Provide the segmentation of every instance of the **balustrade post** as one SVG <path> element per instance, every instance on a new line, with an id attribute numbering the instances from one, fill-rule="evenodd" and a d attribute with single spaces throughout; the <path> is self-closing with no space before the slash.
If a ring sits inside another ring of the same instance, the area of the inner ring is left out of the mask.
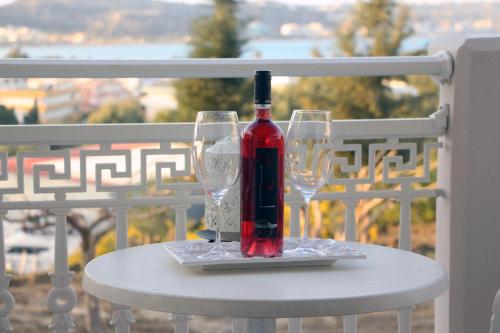
<path id="1" fill-rule="evenodd" d="M 12 328 L 9 321 L 8 316 L 14 307 L 15 301 L 13 296 L 9 290 L 10 276 L 6 274 L 5 257 L 5 250 L 4 227 L 3 225 L 4 221 L 4 217 L 8 212 L 5 210 L 0 210 L 0 276 L 0 301 L 2 302 L 2 306 L 0 308 L 0 332 L 11 332 Z"/>
<path id="2" fill-rule="evenodd" d="M 344 333 L 356 333 L 357 331 L 357 317 L 354 315 L 347 315 L 343 316 L 343 329 Z"/>
<path id="3" fill-rule="evenodd" d="M 400 205 L 399 238 L 399 249 L 411 251 L 411 198 L 399 198 Z M 406 307 L 398 310 L 398 333 L 411 333 L 411 323 L 412 307 Z M 410 184 L 406 183 L 402 183 L 401 189 L 403 192 L 407 192 L 411 190 Z"/>
<path id="4" fill-rule="evenodd" d="M 357 237 L 356 216 L 355 212 L 358 201 L 354 199 L 345 199 L 344 203 L 346 207 L 345 210 L 345 241 L 356 241 Z M 343 325 L 345 333 L 357 333 L 357 320 L 356 316 L 352 315 L 347 315 L 343 317 Z M 349 191 L 354 191 L 354 185 L 347 185 Z"/>
<path id="5" fill-rule="evenodd" d="M 190 315 L 188 314 L 171 314 L 170 316 L 170 320 L 174 322 L 175 328 L 174 332 L 177 333 L 188 333 L 189 331 L 189 322 L 194 318 Z"/>
<path id="6" fill-rule="evenodd" d="M 113 308 L 114 310 L 109 324 L 115 327 L 115 333 L 130 333 L 131 327 L 135 322 L 135 321 L 129 307 L 116 304 L 113 304 Z"/>
<path id="7" fill-rule="evenodd" d="M 301 236 L 300 211 L 301 206 L 304 204 L 304 200 L 298 191 L 291 185 L 291 197 L 288 201 L 291 210 L 290 215 L 289 236 L 292 237 L 301 237 Z M 302 318 L 288 318 L 288 333 L 300 333 L 302 325 Z"/>
<path id="8" fill-rule="evenodd" d="M 233 318 L 233 326 L 232 333 L 246 333 L 246 323 L 247 319 L 245 318 Z"/>
<path id="9" fill-rule="evenodd" d="M 398 310 L 398 333 L 410 333 L 411 331 L 411 323 L 412 307 L 405 307 Z"/>
<path id="10" fill-rule="evenodd" d="M 248 318 L 246 321 L 246 333 L 275 333 L 276 331 L 276 319 L 274 318 Z"/>
<path id="11" fill-rule="evenodd" d="M 354 199 L 344 199 L 345 209 L 345 240 L 354 242 L 357 240 L 357 236 L 356 219 L 355 212 L 358 201 Z"/>
<path id="12" fill-rule="evenodd" d="M 301 333 L 302 331 L 302 318 L 289 318 L 288 321 L 288 333 Z"/>
<path id="13" fill-rule="evenodd" d="M 130 328 L 135 322 L 135 321 L 129 307 L 127 306 L 117 304 L 113 304 L 113 308 L 114 310 L 109 324 L 115 326 L 115 333 L 130 333 Z M 116 219 L 115 229 L 116 237 L 116 249 L 119 250 L 124 249 L 128 247 L 128 207 L 119 207 L 113 209 Z"/>
<path id="14" fill-rule="evenodd" d="M 69 271 L 68 260 L 66 217 L 70 209 L 53 209 L 56 216 L 55 235 L 55 257 L 54 272 L 49 274 L 50 279 L 53 286 L 48 295 L 47 303 L 49 308 L 53 314 L 52 322 L 49 326 L 52 331 L 56 333 L 66 333 L 75 325 L 70 315 L 71 310 L 75 307 L 77 299 L 75 291 L 69 287 L 75 272 Z M 58 193 L 55 200 L 64 200 L 65 196 Z"/>
<path id="15" fill-rule="evenodd" d="M 407 251 L 411 251 L 411 198 L 399 198 L 400 206 L 400 210 L 399 233 L 399 249 L 405 250 Z"/>
<path id="16" fill-rule="evenodd" d="M 187 210 L 192 205 L 186 204 L 176 204 L 171 206 L 175 211 L 175 240 L 186 240 L 187 230 Z M 192 320 L 192 316 L 184 314 L 172 314 L 170 318 L 175 324 L 175 333 L 188 333 L 189 329 L 189 321 Z M 182 197 L 186 195 L 185 191 L 177 190 L 177 196 Z"/>
<path id="17" fill-rule="evenodd" d="M 116 250 L 126 249 L 128 246 L 128 208 L 124 207 L 114 208 L 113 211 L 115 215 L 116 219 L 115 229 L 116 237 Z"/>
<path id="18" fill-rule="evenodd" d="M 291 209 L 290 222 L 290 237 L 301 237 L 300 211 L 301 206 L 304 204 L 304 200 L 300 194 L 295 188 L 291 187 L 291 197 L 288 203 Z"/>
<path id="19" fill-rule="evenodd" d="M 187 210 L 192 206 L 189 204 L 175 204 L 171 206 L 175 211 L 175 240 L 185 240 L 187 235 Z M 185 191 L 177 190 L 178 197 L 186 197 Z"/>

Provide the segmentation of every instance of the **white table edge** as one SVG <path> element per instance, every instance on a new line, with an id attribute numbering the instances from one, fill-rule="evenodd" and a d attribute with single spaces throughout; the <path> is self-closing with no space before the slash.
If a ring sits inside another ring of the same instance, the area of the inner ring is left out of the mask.
<path id="1" fill-rule="evenodd" d="M 149 295 L 147 301 L 140 300 L 141 295 L 127 289 L 127 293 L 120 293 L 120 289 L 115 288 L 115 297 L 108 297 L 107 292 L 102 291 L 108 287 L 93 282 L 85 276 L 83 280 L 83 288 L 90 294 L 100 299 L 113 303 L 140 309 L 169 313 L 189 314 L 193 315 L 237 318 L 241 317 L 248 318 L 266 318 L 270 312 L 261 306 L 261 302 L 243 301 L 224 301 L 220 302 L 213 299 L 204 299 L 189 300 L 189 298 L 172 298 L 171 302 L 165 303 L 164 296 Z M 355 305 L 356 311 L 350 310 L 353 306 L 351 301 L 339 301 L 332 307 L 329 301 L 295 301 L 295 307 L 299 310 L 282 312 L 273 305 L 274 318 L 312 317 L 335 316 L 350 315 L 395 310 L 405 307 L 417 305 L 432 300 L 446 292 L 448 283 L 446 279 L 441 279 L 432 287 L 425 287 L 426 295 L 419 297 L 411 297 L 403 295 L 386 295 L 390 297 L 396 297 L 398 301 L 392 300 L 390 305 L 383 306 L 379 304 L 388 302 L 379 296 L 363 299 L 364 306 Z M 248 312 L 248 308 L 252 307 L 252 303 L 259 303 L 259 310 L 254 312 Z M 198 302 L 198 308 L 206 309 L 202 311 L 192 310 L 192 301 Z M 213 311 L 220 308 L 226 309 L 223 311 Z M 293 300 L 287 300 L 282 303 L 294 302 Z"/>
<path id="2" fill-rule="evenodd" d="M 374 295 L 367 297 L 340 299 L 333 304 L 330 300 L 288 300 L 280 302 L 284 304 L 295 302 L 292 310 L 283 311 L 275 299 L 269 307 L 261 301 L 216 299 L 191 298 L 184 296 L 175 296 L 151 293 L 144 295 L 144 291 L 136 291 L 103 284 L 93 279 L 88 273 L 86 267 L 83 282 L 83 289 L 90 294 L 98 298 L 117 304 L 148 310 L 170 313 L 177 313 L 207 316 L 230 317 L 262 318 L 269 317 L 269 313 L 273 313 L 273 318 L 290 317 L 308 317 L 331 316 L 358 314 L 391 310 L 417 305 L 433 299 L 444 293 L 448 287 L 448 279 L 444 269 L 441 265 L 442 274 L 432 282 L 401 293 Z M 192 308 L 195 301 L 197 308 Z"/>

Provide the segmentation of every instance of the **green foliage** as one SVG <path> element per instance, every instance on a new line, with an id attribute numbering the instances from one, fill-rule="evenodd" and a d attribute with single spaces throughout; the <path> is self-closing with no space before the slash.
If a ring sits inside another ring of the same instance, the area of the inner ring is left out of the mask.
<path id="1" fill-rule="evenodd" d="M 27 125 L 34 124 L 38 124 L 39 122 L 39 114 L 38 103 L 36 98 L 33 106 L 28 113 L 24 116 L 23 121 L 23 123 Z"/>
<path id="2" fill-rule="evenodd" d="M 134 100 L 127 100 L 117 103 L 113 102 L 105 104 L 96 111 L 91 114 L 88 118 L 88 123 L 143 123 L 145 120 L 145 113 L 142 105 L 138 101 Z"/>
<path id="3" fill-rule="evenodd" d="M 183 121 L 179 119 L 181 119 L 181 118 L 178 113 L 174 110 L 167 108 L 166 108 L 157 112 L 153 120 L 153 122 L 158 123 L 179 122 Z"/>
<path id="4" fill-rule="evenodd" d="M 160 237 L 154 241 L 166 241 L 169 233 L 173 231 L 173 221 L 175 214 L 172 209 L 163 207 L 158 208 L 144 207 L 139 207 L 130 211 L 129 220 L 130 225 L 135 228 L 148 238 L 154 239 L 156 237 Z"/>
<path id="5" fill-rule="evenodd" d="M 78 112 L 72 112 L 62 120 L 62 123 L 71 124 L 87 123 L 87 119 L 89 115 L 90 114 Z"/>
<path id="6" fill-rule="evenodd" d="M 300 79 L 295 90 L 291 104 L 304 109 L 319 109 L 332 110 L 333 119 L 402 117 L 415 116 L 425 116 L 434 111 L 436 105 L 436 87 L 427 77 L 397 78 L 405 81 L 416 88 L 420 94 L 416 96 L 409 94 L 396 95 L 388 85 L 389 81 L 396 78 L 383 77 L 348 77 L 304 78 Z M 396 6 L 395 1 L 387 0 L 372 0 L 368 1 L 358 1 L 351 14 L 341 25 L 335 34 L 339 51 L 341 56 L 391 56 L 400 54 L 401 46 L 405 38 L 411 35 L 412 31 L 410 27 L 408 6 Z M 317 50 L 313 50 L 313 56 L 322 56 Z"/>
<path id="7" fill-rule="evenodd" d="M 398 54 L 403 40 L 413 34 L 409 24 L 409 8 L 403 5 L 397 6 L 395 0 L 371 0 L 369 1 L 358 1 L 353 10 L 352 16 L 343 23 L 336 33 L 339 46 L 343 53 L 348 56 L 392 56 Z M 366 47 L 359 47 L 359 40 L 363 40 Z"/>
<path id="8" fill-rule="evenodd" d="M 279 87 L 281 89 L 273 88 L 272 93 L 272 116 L 273 120 L 289 120 L 291 117 L 292 111 L 299 108 L 299 104 L 296 97 L 298 93 L 298 85 L 292 84 L 285 87 Z"/>
<path id="9" fill-rule="evenodd" d="M 407 83 L 416 89 L 417 94 L 415 95 L 407 94 L 401 97 L 400 102 L 395 112 L 396 115 L 400 117 L 422 117 L 427 116 L 436 111 L 436 108 L 439 102 L 438 91 L 438 85 L 428 76 L 407 76 Z"/>
<path id="10" fill-rule="evenodd" d="M 246 41 L 239 37 L 240 24 L 236 16 L 237 2 L 234 0 L 214 0 L 214 10 L 212 15 L 200 18 L 193 23 L 191 30 L 191 40 L 190 44 L 193 48 L 189 55 L 194 58 L 224 58 L 239 57 L 242 49 Z"/>
<path id="11" fill-rule="evenodd" d="M 18 121 L 15 115 L 15 113 L 13 109 L 0 105 L 0 124 L 5 125 L 18 125 Z"/>
<path id="12" fill-rule="evenodd" d="M 273 104 L 279 109 L 279 114 L 287 114 L 282 108 L 322 109 L 331 110 L 334 119 L 407 117 L 420 117 L 427 116 L 435 110 L 438 104 L 437 87 L 428 76 L 409 76 L 407 77 L 349 77 L 301 78 L 295 86 L 288 88 L 279 99 L 279 104 Z M 349 18 L 342 23 L 336 34 L 337 45 L 341 56 L 392 56 L 400 54 L 403 41 L 412 33 L 409 23 L 409 12 L 407 7 L 397 5 L 392 0 L 359 0 Z M 397 245 L 397 233 L 399 222 L 399 204 L 386 200 L 373 199 L 360 201 L 357 206 L 357 219 L 359 236 L 362 241 L 370 241 L 392 246 Z M 419 226 L 420 238 L 414 240 L 414 246 L 424 253 L 428 246 L 432 247 L 432 239 L 428 236 L 429 225 L 435 221 L 435 198 L 422 198 L 412 203 L 412 225 Z M 342 238 L 342 225 L 337 222 L 344 220 L 344 206 L 326 200 L 313 210 L 322 224 L 315 229 L 317 236 Z M 415 93 L 396 93 L 389 85 L 397 80 L 415 89 Z M 388 189 L 392 186 L 378 182 L 368 190 Z M 317 57 L 323 56 L 317 50 L 313 50 L 313 55 Z M 342 188 L 336 189 L 330 186 L 329 190 L 345 190 Z M 433 184 L 421 184 L 432 188 Z"/>
<path id="13" fill-rule="evenodd" d="M 163 114 L 162 119 L 169 121 L 194 121 L 197 112 L 201 110 L 236 110 L 241 118 L 248 118 L 252 113 L 252 83 L 247 80 L 239 78 L 230 79 L 188 79 L 180 80 L 175 83 L 176 95 L 178 102 L 178 111 Z M 242 48 L 247 41 L 239 37 L 241 27 L 236 16 L 237 1 L 233 0 L 214 0 L 214 10 L 212 15 L 200 18 L 193 23 L 191 31 L 191 39 L 190 44 L 192 49 L 189 57 L 198 58 L 237 58 L 241 56 Z"/>
<path id="14" fill-rule="evenodd" d="M 6 55 L 5 57 L 8 58 L 27 58 L 29 57 L 27 53 L 23 52 L 21 48 L 18 46 L 14 46 Z"/>

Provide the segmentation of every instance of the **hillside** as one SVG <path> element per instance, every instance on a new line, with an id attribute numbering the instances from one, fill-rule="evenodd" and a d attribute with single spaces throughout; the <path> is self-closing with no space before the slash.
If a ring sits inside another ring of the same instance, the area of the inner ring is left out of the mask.
<path id="1" fill-rule="evenodd" d="M 91 39 L 112 39 L 125 37 L 139 39 L 151 40 L 185 36 L 189 34 L 189 30 L 192 20 L 200 16 L 209 14 L 212 6 L 206 5 L 195 5 L 147 0 L 124 0 L 102 1 L 74 0 L 19 0 L 14 3 L 0 7 L 0 26 L 22 26 L 48 33 L 68 34 L 76 32 L 83 32 Z M 243 3 L 239 9 L 239 16 L 247 22 L 257 20 L 265 25 L 270 37 L 277 36 L 281 25 L 288 22 L 303 23 L 318 21 L 328 25 L 331 20 L 325 13 L 311 7 L 291 7 L 281 4 L 266 2 L 264 6 L 256 3 Z"/>

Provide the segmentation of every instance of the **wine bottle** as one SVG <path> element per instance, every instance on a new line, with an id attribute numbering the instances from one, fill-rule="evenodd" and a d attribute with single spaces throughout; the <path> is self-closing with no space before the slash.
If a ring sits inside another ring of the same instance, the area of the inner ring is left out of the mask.
<path id="1" fill-rule="evenodd" d="M 271 71 L 255 71 L 255 118 L 243 131 L 242 135 L 241 152 L 242 156 L 241 185 L 241 221 L 240 236 L 241 252 L 243 256 L 248 257 L 260 256 L 265 257 L 272 257 L 281 256 L 283 249 L 283 211 L 284 189 L 284 138 L 281 130 L 271 119 Z"/>

